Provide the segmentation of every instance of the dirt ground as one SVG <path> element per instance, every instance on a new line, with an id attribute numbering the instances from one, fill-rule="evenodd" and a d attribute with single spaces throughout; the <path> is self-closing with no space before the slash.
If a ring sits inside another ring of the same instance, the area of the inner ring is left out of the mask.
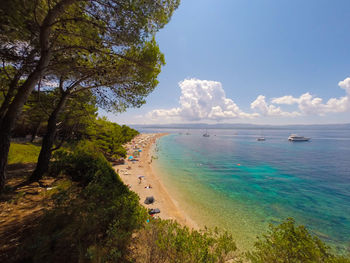
<path id="1" fill-rule="evenodd" d="M 52 186 L 57 179 L 51 178 L 46 178 L 40 181 L 40 185 L 38 182 L 32 183 L 27 182 L 27 177 L 30 175 L 34 168 L 33 164 L 18 165 L 12 165 L 8 167 L 8 174 L 7 181 L 4 193 L 0 195 L 0 262 L 18 262 L 16 256 L 16 252 L 21 246 L 23 241 L 37 223 L 43 214 L 44 209 L 49 208 L 51 205 L 49 196 L 47 192 L 52 189 Z"/>

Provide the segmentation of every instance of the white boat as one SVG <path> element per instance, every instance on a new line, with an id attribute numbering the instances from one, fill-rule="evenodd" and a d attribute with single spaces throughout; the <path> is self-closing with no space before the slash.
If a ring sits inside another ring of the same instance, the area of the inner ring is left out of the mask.
<path id="1" fill-rule="evenodd" d="M 305 137 L 303 136 L 299 136 L 295 134 L 291 134 L 288 138 L 289 141 L 308 141 L 312 138 Z"/>
<path id="2" fill-rule="evenodd" d="M 203 137 L 210 137 L 210 136 L 207 131 L 203 134 Z"/>
<path id="3" fill-rule="evenodd" d="M 264 136 L 262 130 L 260 136 L 260 137 L 257 138 L 257 141 L 265 141 L 266 140 Z"/>

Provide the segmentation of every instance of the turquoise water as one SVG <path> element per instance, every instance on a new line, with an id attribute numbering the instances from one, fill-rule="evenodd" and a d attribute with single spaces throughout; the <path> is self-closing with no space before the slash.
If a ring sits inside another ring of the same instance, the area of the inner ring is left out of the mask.
<path id="1" fill-rule="evenodd" d="M 201 137 L 203 131 L 191 130 L 189 135 L 180 134 L 177 130 L 158 141 L 156 154 L 159 158 L 156 162 L 157 169 L 161 170 L 162 178 L 171 195 L 175 197 L 180 207 L 195 221 L 201 225 L 216 226 L 229 230 L 236 238 L 238 245 L 243 249 L 251 247 L 257 235 L 265 231 L 269 223 L 279 223 L 287 217 L 294 217 L 299 224 L 306 225 L 308 229 L 340 252 L 346 252 L 350 246 L 350 130 L 326 130 L 322 131 L 312 130 L 295 131 L 279 130 L 264 130 L 266 141 L 258 142 L 259 130 L 209 130 L 210 138 Z M 312 137 L 312 141 L 295 143 L 286 141 L 290 132 Z"/>

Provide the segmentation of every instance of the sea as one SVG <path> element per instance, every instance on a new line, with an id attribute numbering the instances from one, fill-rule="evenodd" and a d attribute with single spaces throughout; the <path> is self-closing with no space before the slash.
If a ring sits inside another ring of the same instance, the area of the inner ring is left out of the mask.
<path id="1" fill-rule="evenodd" d="M 160 138 L 154 146 L 153 154 L 155 158 L 154 166 L 167 190 L 181 210 L 200 226 L 214 227 L 231 232 L 241 250 L 251 249 L 257 236 L 267 232 L 269 224 L 278 224 L 290 217 L 294 218 L 297 224 L 306 226 L 311 233 L 318 236 L 337 252 L 343 254 L 350 252 L 350 129 L 309 129 L 305 128 L 289 129 L 208 129 L 209 137 L 202 136 L 206 131 L 202 129 L 142 129 L 141 132 L 166 132 L 170 134 Z M 312 138 L 309 142 L 289 142 L 288 137 L 292 133 Z M 256 141 L 262 134 L 266 141 Z"/>

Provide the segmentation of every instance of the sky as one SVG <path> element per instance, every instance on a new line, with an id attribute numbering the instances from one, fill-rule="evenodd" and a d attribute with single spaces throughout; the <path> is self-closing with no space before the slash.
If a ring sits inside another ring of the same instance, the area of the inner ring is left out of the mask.
<path id="1" fill-rule="evenodd" d="M 350 1 L 297 0 L 183 0 L 169 23 L 157 33 L 156 38 L 161 50 L 165 56 L 166 63 L 158 77 L 159 85 L 146 99 L 147 103 L 138 109 L 129 109 L 122 114 L 103 113 L 111 120 L 121 124 L 210 123 L 296 124 L 350 123 Z"/>

